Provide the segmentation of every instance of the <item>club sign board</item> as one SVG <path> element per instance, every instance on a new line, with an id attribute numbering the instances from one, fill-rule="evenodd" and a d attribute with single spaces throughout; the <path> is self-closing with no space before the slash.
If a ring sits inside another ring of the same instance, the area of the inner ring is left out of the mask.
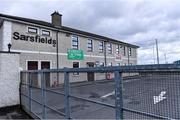
<path id="1" fill-rule="evenodd" d="M 84 55 L 83 50 L 76 50 L 70 49 L 67 51 L 68 57 L 67 55 L 68 59 L 69 60 L 83 60 L 84 59 Z"/>

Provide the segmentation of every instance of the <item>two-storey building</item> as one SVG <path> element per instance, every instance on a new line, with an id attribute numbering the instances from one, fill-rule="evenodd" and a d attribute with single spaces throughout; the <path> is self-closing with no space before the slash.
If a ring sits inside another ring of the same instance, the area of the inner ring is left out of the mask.
<path id="1" fill-rule="evenodd" d="M 0 14 L 0 51 L 8 51 L 8 44 L 11 45 L 11 51 L 16 52 L 20 52 L 20 69 L 23 70 L 46 69 L 52 68 L 51 69 L 67 67 L 73 68 L 80 67 L 86 67 L 105 66 L 128 65 L 137 64 L 137 50 L 138 46 L 123 42 L 114 39 L 91 33 L 75 29 L 68 27 L 62 25 L 62 15 L 55 11 L 51 16 L 53 21 L 51 23 L 39 20 L 37 20 L 2 14 Z M 89 79 L 94 80 L 95 75 L 90 75 Z M 53 84 L 52 80 L 49 84 Z M 88 80 L 88 75 L 86 79 Z"/>

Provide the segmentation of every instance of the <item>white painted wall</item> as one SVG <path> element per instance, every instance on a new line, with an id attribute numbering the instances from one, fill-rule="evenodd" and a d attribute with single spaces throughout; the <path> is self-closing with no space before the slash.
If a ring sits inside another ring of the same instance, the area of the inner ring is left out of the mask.
<path id="1" fill-rule="evenodd" d="M 7 46 L 10 42 L 11 44 L 11 39 L 12 35 L 11 37 L 12 33 L 12 22 L 8 21 L 4 21 L 3 26 L 2 40 L 2 51 L 8 51 L 8 46 Z"/>
<path id="2" fill-rule="evenodd" d="M 4 25 L 0 26 L 0 51 L 2 51 L 2 47 L 3 35 L 3 26 Z"/>
<path id="3" fill-rule="evenodd" d="M 3 107 L 15 105 L 19 104 L 19 84 L 20 80 L 19 67 L 19 54 L 7 53 L 0 53 L 0 108 Z"/>

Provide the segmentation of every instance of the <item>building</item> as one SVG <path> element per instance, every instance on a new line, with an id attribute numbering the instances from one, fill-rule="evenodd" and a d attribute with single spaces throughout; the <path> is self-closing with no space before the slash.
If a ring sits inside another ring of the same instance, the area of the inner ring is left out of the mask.
<path id="1" fill-rule="evenodd" d="M 180 60 L 178 60 L 176 61 L 172 62 L 175 64 L 180 64 Z"/>
<path id="2" fill-rule="evenodd" d="M 0 51 L 8 51 L 8 43 L 11 48 L 10 50 L 14 52 L 20 52 L 20 69 L 23 70 L 46 69 L 50 69 L 68 67 L 72 68 L 81 67 L 109 66 L 124 65 L 131 65 L 137 64 L 137 50 L 138 46 L 123 42 L 114 39 L 91 33 L 75 29 L 68 27 L 62 25 L 62 15 L 57 12 L 51 14 L 52 19 L 51 23 L 43 21 L 2 14 L 0 14 Z M 96 76 L 93 74 L 89 75 L 84 79 L 90 80 L 94 80 Z M 49 84 L 50 86 L 55 82 L 51 80 Z"/>

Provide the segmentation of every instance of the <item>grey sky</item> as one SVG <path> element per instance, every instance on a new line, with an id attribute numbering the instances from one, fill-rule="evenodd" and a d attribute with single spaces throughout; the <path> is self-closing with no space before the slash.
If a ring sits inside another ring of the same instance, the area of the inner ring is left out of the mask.
<path id="1" fill-rule="evenodd" d="M 159 43 L 160 57 L 160 63 L 164 63 L 165 59 L 164 54 L 168 55 L 167 56 L 167 60 L 169 63 L 174 61 L 180 59 L 180 12 L 179 8 L 180 4 L 180 0 L 1 0 L 0 9 L 1 13 L 43 20 L 50 22 L 50 15 L 54 10 L 58 10 L 59 12 L 63 14 L 63 25 L 91 32 L 121 40 L 122 41 L 138 45 L 141 47 L 138 51 L 138 59 L 140 64 L 149 64 L 154 63 L 154 59 L 153 50 L 156 37 Z"/>

